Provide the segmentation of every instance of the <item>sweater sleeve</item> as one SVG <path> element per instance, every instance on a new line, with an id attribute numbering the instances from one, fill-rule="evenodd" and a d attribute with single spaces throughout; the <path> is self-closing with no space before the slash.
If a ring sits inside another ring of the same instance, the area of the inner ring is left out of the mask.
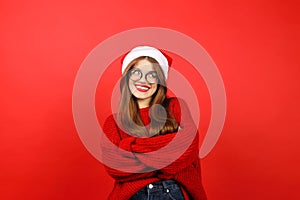
<path id="1" fill-rule="evenodd" d="M 170 101 L 170 110 L 176 119 L 179 123 L 181 128 L 179 132 L 169 134 L 161 135 L 149 138 L 136 138 L 132 141 L 130 145 L 130 149 L 141 162 L 148 166 L 155 168 L 160 168 L 157 166 L 168 165 L 159 170 L 160 176 L 164 177 L 171 176 L 179 171 L 192 164 L 192 162 L 198 158 L 199 144 L 199 135 L 196 127 L 191 116 L 188 108 L 186 104 L 183 100 L 172 98 Z M 159 153 L 150 153 L 158 150 L 166 146 L 166 150 Z M 129 138 L 124 140 L 131 140 Z"/>
<path id="2" fill-rule="evenodd" d="M 134 137 L 129 137 L 131 138 L 126 140 L 122 141 L 120 137 L 119 130 L 115 121 L 113 115 L 110 115 L 106 120 L 103 127 L 103 130 L 106 136 L 101 137 L 102 159 L 105 168 L 109 175 L 113 178 L 118 181 L 123 182 L 140 179 L 153 176 L 157 172 L 155 172 L 147 166 L 138 160 L 132 152 L 127 151 L 119 146 L 129 147 L 134 140 Z M 138 173 L 134 173 L 126 172 L 127 168 L 129 171 L 133 169 Z M 149 171 L 151 172 L 144 172 Z"/>
<path id="3" fill-rule="evenodd" d="M 162 172 L 161 176 L 166 176 L 173 175 L 185 168 L 191 165 L 194 161 L 198 159 L 199 151 L 199 133 L 191 115 L 189 108 L 184 100 L 180 99 L 173 98 L 170 103 L 171 105 L 171 109 L 175 118 L 180 125 L 180 130 L 177 134 L 183 135 L 182 142 L 186 145 L 186 149 L 182 155 L 177 159 L 169 165 L 159 171 Z M 184 148 L 183 146 L 178 148 Z"/>

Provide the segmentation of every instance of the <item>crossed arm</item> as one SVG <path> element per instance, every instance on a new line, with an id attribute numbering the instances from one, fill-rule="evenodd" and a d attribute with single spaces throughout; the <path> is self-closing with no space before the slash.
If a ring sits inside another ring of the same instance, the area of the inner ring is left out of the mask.
<path id="1" fill-rule="evenodd" d="M 170 177 L 191 164 L 194 160 L 198 158 L 199 144 L 199 135 L 185 102 L 175 99 L 170 104 L 170 109 L 176 119 L 180 124 L 181 130 L 175 133 L 171 133 L 148 138 L 137 138 L 132 136 L 122 139 L 119 136 L 119 130 L 112 116 L 107 119 L 104 125 L 104 132 L 115 146 L 102 144 L 103 150 L 103 156 L 105 163 L 113 164 L 123 171 L 106 166 L 107 172 L 115 179 L 119 181 L 127 181 L 139 179 L 147 177 L 151 177 L 155 175 L 162 178 Z M 126 172 L 126 169 L 134 170 L 137 173 Z"/>

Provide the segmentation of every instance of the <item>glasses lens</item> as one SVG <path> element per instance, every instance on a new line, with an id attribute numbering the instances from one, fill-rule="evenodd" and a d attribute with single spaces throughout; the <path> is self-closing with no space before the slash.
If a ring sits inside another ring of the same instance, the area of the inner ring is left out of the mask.
<path id="1" fill-rule="evenodd" d="M 146 80 L 150 83 L 157 83 L 158 78 L 157 77 L 157 73 L 155 72 L 150 72 L 146 74 Z"/>
<path id="2" fill-rule="evenodd" d="M 142 76 L 142 72 L 138 70 L 132 70 L 130 73 L 130 79 L 134 81 L 136 81 L 140 80 Z"/>

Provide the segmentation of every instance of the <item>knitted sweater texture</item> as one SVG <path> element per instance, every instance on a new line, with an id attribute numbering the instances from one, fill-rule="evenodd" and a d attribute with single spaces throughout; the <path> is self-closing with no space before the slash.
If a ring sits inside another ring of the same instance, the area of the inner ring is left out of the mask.
<path id="1" fill-rule="evenodd" d="M 114 187 L 108 198 L 110 200 L 128 200 L 139 190 L 148 184 L 162 180 L 173 179 L 179 183 L 186 199 L 207 200 L 206 195 L 202 185 L 200 162 L 198 155 L 199 151 L 199 135 L 188 108 L 184 101 L 176 98 L 169 98 L 169 109 L 180 126 L 179 132 L 165 134 L 152 137 L 138 138 L 126 133 L 120 128 L 116 122 L 116 116 L 110 115 L 104 123 L 103 130 L 109 142 L 102 142 L 102 154 L 106 169 L 109 175 L 115 179 Z M 149 107 L 140 109 L 140 115 L 145 126 L 150 123 L 149 111 Z M 114 165 L 118 167 L 110 167 Z"/>

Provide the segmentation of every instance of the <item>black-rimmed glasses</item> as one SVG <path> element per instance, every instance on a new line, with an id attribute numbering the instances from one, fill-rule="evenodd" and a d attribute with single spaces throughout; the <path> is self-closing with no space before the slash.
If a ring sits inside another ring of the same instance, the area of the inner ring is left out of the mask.
<path id="1" fill-rule="evenodd" d="M 143 76 L 143 74 L 141 70 L 137 69 L 133 69 L 129 71 L 129 78 L 133 81 L 139 81 Z M 156 71 L 149 71 L 149 72 L 145 74 L 145 79 L 146 79 L 148 83 L 153 84 L 154 84 L 158 82 L 158 78 L 157 73 Z"/>

